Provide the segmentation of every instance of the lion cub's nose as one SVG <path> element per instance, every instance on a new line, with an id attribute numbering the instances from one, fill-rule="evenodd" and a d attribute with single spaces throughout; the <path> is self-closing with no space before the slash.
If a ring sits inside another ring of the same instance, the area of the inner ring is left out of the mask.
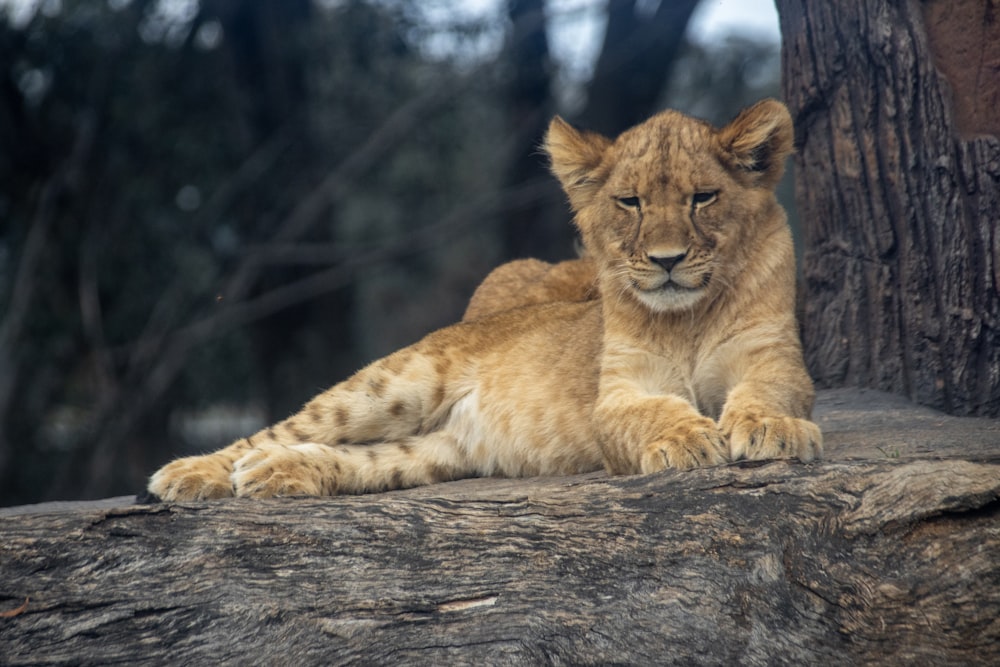
<path id="1" fill-rule="evenodd" d="M 668 273 L 680 263 L 686 257 L 687 253 L 686 251 L 678 254 L 652 254 L 648 255 L 649 260 L 663 268 Z"/>

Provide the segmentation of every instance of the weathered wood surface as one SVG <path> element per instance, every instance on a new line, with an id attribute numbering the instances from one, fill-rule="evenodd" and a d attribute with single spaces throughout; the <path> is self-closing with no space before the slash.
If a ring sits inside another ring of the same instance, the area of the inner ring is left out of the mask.
<path id="1" fill-rule="evenodd" d="M 1000 664 L 1000 422 L 949 417 L 878 392 L 822 392 L 817 418 L 827 433 L 830 458 L 818 463 L 767 462 L 613 479 L 602 475 L 530 480 L 471 480 L 367 497 L 134 505 L 132 499 L 0 509 L 0 611 L 15 610 L 30 596 L 24 612 L 0 620 L 0 663 L 14 665 L 89 664 L 727 664 Z"/>
<path id="2" fill-rule="evenodd" d="M 777 0 L 783 40 L 783 95 L 796 123 L 796 201 L 803 232 L 803 342 L 809 371 L 822 386 L 866 386 L 908 395 L 919 403 L 957 414 L 1000 417 L 1000 165 L 998 47 L 1000 32 L 996 3 L 962 0 L 903 2 L 887 0 Z"/>

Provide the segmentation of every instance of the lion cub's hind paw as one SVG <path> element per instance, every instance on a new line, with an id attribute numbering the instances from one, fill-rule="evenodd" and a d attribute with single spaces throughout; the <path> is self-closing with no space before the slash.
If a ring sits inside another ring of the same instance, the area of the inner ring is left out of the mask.
<path id="1" fill-rule="evenodd" d="M 324 488 L 324 475 L 320 460 L 325 446 L 307 443 L 292 445 L 266 444 L 255 448 L 236 461 L 232 475 L 233 485 L 238 496 L 265 498 L 289 496 L 307 496 L 330 495 L 330 490 Z"/>
<path id="2" fill-rule="evenodd" d="M 823 444 L 822 435 L 817 425 L 811 421 L 786 416 L 772 417 L 763 417 L 749 416 L 736 421 L 729 434 L 732 460 L 745 459 L 755 460 L 779 458 L 796 458 L 806 463 L 823 455 Z"/>
<path id="3" fill-rule="evenodd" d="M 641 457 L 640 466 L 643 473 L 655 472 L 669 468 L 684 470 L 699 467 L 722 464 L 728 461 L 728 446 L 722 434 L 711 420 L 705 419 L 692 424 L 680 426 L 664 438 L 647 445 Z"/>
<path id="4" fill-rule="evenodd" d="M 164 465 L 151 477 L 147 487 L 148 492 L 166 502 L 191 501 L 223 498 L 233 496 L 234 492 L 230 476 L 230 467 L 227 460 L 210 455 L 181 458 Z"/>

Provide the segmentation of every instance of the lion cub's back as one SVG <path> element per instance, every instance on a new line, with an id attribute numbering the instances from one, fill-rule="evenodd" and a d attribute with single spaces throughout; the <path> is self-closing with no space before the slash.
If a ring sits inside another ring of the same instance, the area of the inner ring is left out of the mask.
<path id="1" fill-rule="evenodd" d="M 591 300 L 597 298 L 596 277 L 596 267 L 591 259 L 583 258 L 553 264 L 535 259 L 524 259 L 508 262 L 494 269 L 478 287 L 472 297 L 463 317 L 464 321 L 477 319 L 517 307 L 561 301 L 576 302 Z"/>

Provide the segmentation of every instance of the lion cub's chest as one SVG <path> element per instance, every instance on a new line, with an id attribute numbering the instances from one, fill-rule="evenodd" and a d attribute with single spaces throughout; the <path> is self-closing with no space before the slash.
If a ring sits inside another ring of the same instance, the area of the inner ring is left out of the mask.
<path id="1" fill-rule="evenodd" d="M 733 376 L 734 364 L 722 350 L 708 350 L 692 345 L 679 344 L 672 350 L 652 351 L 638 346 L 627 346 L 617 350 L 609 346 L 602 370 L 602 383 L 624 382 L 636 385 L 642 393 L 651 396 L 676 395 L 688 401 L 702 414 L 716 420 L 721 413 Z"/>

